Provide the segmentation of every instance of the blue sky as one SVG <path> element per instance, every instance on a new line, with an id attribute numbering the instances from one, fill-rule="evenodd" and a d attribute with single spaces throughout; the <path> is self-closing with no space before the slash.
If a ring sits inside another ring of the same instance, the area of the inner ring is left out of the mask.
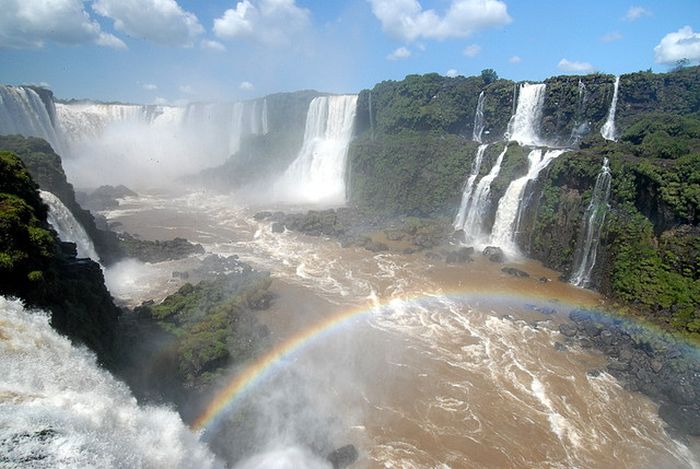
<path id="1" fill-rule="evenodd" d="M 616 74 L 651 68 L 664 72 L 680 57 L 700 62 L 700 2 L 696 0 L 650 1 L 472 0 L 351 0 L 345 1 L 275 0 L 0 0 L 0 84 L 47 83 L 57 96 L 146 103 L 248 98 L 276 92 L 310 88 L 333 92 L 356 92 L 385 79 L 400 79 L 410 73 L 477 74 L 484 68 L 493 68 L 504 78 L 539 80 L 558 74 L 597 71 Z"/>

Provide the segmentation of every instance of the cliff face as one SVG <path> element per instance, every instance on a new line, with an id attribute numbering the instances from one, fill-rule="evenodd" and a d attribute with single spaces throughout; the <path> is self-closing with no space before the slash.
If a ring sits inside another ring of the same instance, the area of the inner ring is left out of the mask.
<path id="1" fill-rule="evenodd" d="M 560 271 L 569 279 L 584 230 L 584 215 L 604 157 L 609 159 L 612 172 L 612 190 L 591 286 L 674 328 L 693 333 L 700 332 L 700 292 L 695 265 L 700 265 L 697 236 L 700 200 L 700 72 L 699 66 L 664 74 L 641 72 L 620 76 L 616 120 L 618 142 L 607 142 L 599 135 L 612 101 L 615 77 L 608 75 L 564 76 L 547 79 L 539 136 L 550 145 L 572 148 L 553 162 L 528 189 L 516 240 L 523 252 Z M 449 78 L 433 74 L 380 83 L 359 95 L 356 127 L 357 137 L 350 149 L 349 193 L 353 204 L 391 215 L 453 215 L 476 152 L 476 145 L 471 139 L 479 92 L 485 92 L 483 141 L 491 143 L 501 140 L 513 111 L 519 86 L 503 79 L 486 84 L 481 77 Z M 527 150 L 511 142 L 499 175 L 491 186 L 491 206 L 484 218 L 484 226 L 492 226 L 497 203 L 512 180 L 527 173 Z M 479 177 L 488 172 L 501 145 L 491 145 L 484 156 Z"/>
<path id="2" fill-rule="evenodd" d="M 206 184 L 226 190 L 255 182 L 283 172 L 295 158 L 300 150 L 303 142 L 307 111 L 312 100 L 324 94 L 311 90 L 290 93 L 279 93 L 267 96 L 265 99 L 268 112 L 268 132 L 264 134 L 244 136 L 239 151 L 233 155 L 221 166 L 202 171 L 197 179 Z"/>
<path id="3" fill-rule="evenodd" d="M 37 184 L 33 181 L 25 165 L 15 154 L 0 151 L 0 294 L 19 297 L 31 306 L 47 309 L 52 312 L 51 323 L 58 331 L 87 345 L 94 350 L 102 361 L 108 363 L 112 361 L 118 311 L 105 287 L 101 269 L 96 263 L 87 259 L 76 259 L 75 245 L 71 243 L 61 243 L 47 221 L 47 208 L 39 197 Z"/>
<path id="4" fill-rule="evenodd" d="M 100 230 L 96 227 L 94 218 L 90 212 L 81 208 L 76 200 L 73 186 L 68 182 L 61 163 L 61 159 L 47 142 L 38 138 L 13 135 L 9 136 L 0 136 L 0 150 L 12 152 L 21 158 L 31 176 L 38 184 L 41 189 L 51 192 L 59 198 L 81 224 L 92 240 L 102 263 L 108 265 L 122 258 L 123 254 L 115 234 L 109 231 Z"/>

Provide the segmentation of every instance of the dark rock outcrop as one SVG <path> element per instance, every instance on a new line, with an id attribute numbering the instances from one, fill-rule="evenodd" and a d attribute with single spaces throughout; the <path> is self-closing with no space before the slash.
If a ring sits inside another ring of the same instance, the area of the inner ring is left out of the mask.
<path id="1" fill-rule="evenodd" d="M 205 251 L 201 245 L 192 243 L 183 238 L 174 238 L 173 240 L 155 241 L 141 240 L 125 232 L 119 234 L 120 245 L 127 256 L 135 258 L 145 262 L 153 263 L 181 259 L 196 254 L 203 254 Z"/>

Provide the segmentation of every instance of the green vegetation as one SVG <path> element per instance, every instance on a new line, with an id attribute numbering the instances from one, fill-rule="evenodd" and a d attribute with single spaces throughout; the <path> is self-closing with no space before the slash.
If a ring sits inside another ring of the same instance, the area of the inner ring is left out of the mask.
<path id="1" fill-rule="evenodd" d="M 62 167 L 60 156 L 55 153 L 49 143 L 41 139 L 16 135 L 0 136 L 0 150 L 8 151 L 17 155 L 24 163 L 28 172 L 41 189 L 51 192 L 59 198 L 81 224 L 93 241 L 103 263 L 109 264 L 118 260 L 123 257 L 115 234 L 111 232 L 100 230 L 96 227 L 94 218 L 90 212 L 82 209 L 76 201 L 73 186 L 68 182 Z"/>
<path id="2" fill-rule="evenodd" d="M 187 283 L 159 304 L 144 304 L 134 310 L 142 318 L 153 321 L 174 338 L 178 374 L 187 387 L 200 387 L 210 383 L 223 366 L 250 358 L 264 343 L 268 331 L 255 318 L 254 311 L 267 305 L 270 295 L 268 291 L 271 281 L 268 274 L 248 272 L 240 274 L 229 274 L 212 281 L 203 281 L 195 285 Z"/>
<path id="3" fill-rule="evenodd" d="M 52 324 L 58 331 L 91 347 L 103 362 L 112 362 L 116 320 L 119 313 L 104 285 L 101 271 L 98 265 L 88 260 L 76 260 L 74 247 L 59 242 L 46 220 L 47 208 L 42 202 L 37 191 L 37 187 L 22 161 L 12 153 L 0 151 L 0 294 L 20 297 L 30 306 L 45 308 L 52 313 Z"/>

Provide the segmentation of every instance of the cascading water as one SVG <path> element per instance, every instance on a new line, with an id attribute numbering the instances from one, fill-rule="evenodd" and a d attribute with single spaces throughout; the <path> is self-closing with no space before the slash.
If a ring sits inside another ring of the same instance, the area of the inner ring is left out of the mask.
<path id="1" fill-rule="evenodd" d="M 523 205 L 524 197 L 528 183 L 537 179 L 540 172 L 544 169 L 556 158 L 566 150 L 549 150 L 533 149 L 528 156 L 529 167 L 526 175 L 511 182 L 502 198 L 500 199 L 490 239 L 490 243 L 498 246 L 511 255 L 518 253 L 515 238 L 517 225 Z"/>
<path id="2" fill-rule="evenodd" d="M 285 202 L 302 203 L 320 203 L 332 205 L 344 204 L 346 200 L 345 177 L 347 152 L 353 129 L 357 99 L 357 95 L 343 95 L 341 96 L 326 96 L 314 98 L 309 105 L 303 143 L 299 154 L 276 184 L 276 196 Z"/>
<path id="3" fill-rule="evenodd" d="M 55 128 L 52 116 L 56 114 L 52 102 L 45 102 L 33 88 L 22 86 L 17 87 L 0 85 L 0 135 L 17 134 L 42 138 L 49 142 L 56 151 L 62 151 L 64 147 L 63 140 Z"/>
<path id="4" fill-rule="evenodd" d="M 77 248 L 78 257 L 85 258 L 90 258 L 99 262 L 99 257 L 95 249 L 92 241 L 83 227 L 75 218 L 68 208 L 64 205 L 60 199 L 52 193 L 42 190 L 40 193 L 42 200 L 49 206 L 48 221 L 55 230 L 62 241 L 75 243 Z"/>
<path id="5" fill-rule="evenodd" d="M 471 172 L 464 186 L 460 205 L 454 220 L 453 224 L 454 230 L 463 230 L 474 187 L 474 183 L 479 174 L 483 157 L 488 144 L 483 144 L 478 147 L 472 166 Z"/>
<path id="6" fill-rule="evenodd" d="M 517 108 L 515 114 L 511 117 L 506 135 L 506 140 L 515 141 L 522 145 L 543 145 L 539 137 L 539 129 L 542 117 L 542 108 L 544 103 L 546 84 L 534 84 L 524 83 L 520 87 L 517 104 Z"/>
<path id="7" fill-rule="evenodd" d="M 94 355 L 83 347 L 77 348 L 50 327 L 48 314 L 27 311 L 18 300 L 10 300 L 0 297 L 0 391 L 0 467 L 78 467 L 209 468 L 219 466 L 212 454 L 183 423 L 175 411 L 162 407 L 140 407 L 126 386 L 98 367 Z"/>
<path id="8" fill-rule="evenodd" d="M 614 83 L 614 88 L 613 95 L 611 103 L 606 121 L 601 129 L 601 135 L 607 140 L 616 141 L 616 132 L 615 123 L 616 109 L 618 98 L 618 90 L 619 88 L 620 76 L 617 76 Z"/>
<path id="9" fill-rule="evenodd" d="M 484 112 L 485 94 L 482 90 L 479 95 L 476 109 L 475 114 L 473 128 L 473 135 L 472 139 L 478 143 L 482 143 L 482 137 L 485 127 L 484 116 Z"/>
<path id="10" fill-rule="evenodd" d="M 484 218 L 489 208 L 490 202 L 490 194 L 491 184 L 499 174 L 504 157 L 508 149 L 507 144 L 498 156 L 496 161 L 488 174 L 481 179 L 477 185 L 465 211 L 464 220 L 460 228 L 455 227 L 455 229 L 462 229 L 464 231 L 466 240 L 475 241 L 479 239 L 482 235 Z"/>
<path id="11" fill-rule="evenodd" d="M 582 80 L 579 79 L 577 87 L 578 87 L 578 102 L 575 116 L 568 144 L 570 146 L 577 146 L 582 138 L 589 133 L 590 129 L 589 123 L 586 121 L 584 116 L 586 104 L 588 99 L 588 95 L 586 87 Z"/>
<path id="12" fill-rule="evenodd" d="M 590 202 L 584 215 L 585 228 L 581 246 L 577 250 L 574 265 L 576 267 L 570 281 L 574 285 L 585 288 L 590 285 L 592 271 L 595 265 L 598 247 L 600 242 L 600 237 L 608 208 L 608 203 L 611 187 L 612 177 L 607 157 L 605 158 L 600 172 L 596 180 Z"/>

